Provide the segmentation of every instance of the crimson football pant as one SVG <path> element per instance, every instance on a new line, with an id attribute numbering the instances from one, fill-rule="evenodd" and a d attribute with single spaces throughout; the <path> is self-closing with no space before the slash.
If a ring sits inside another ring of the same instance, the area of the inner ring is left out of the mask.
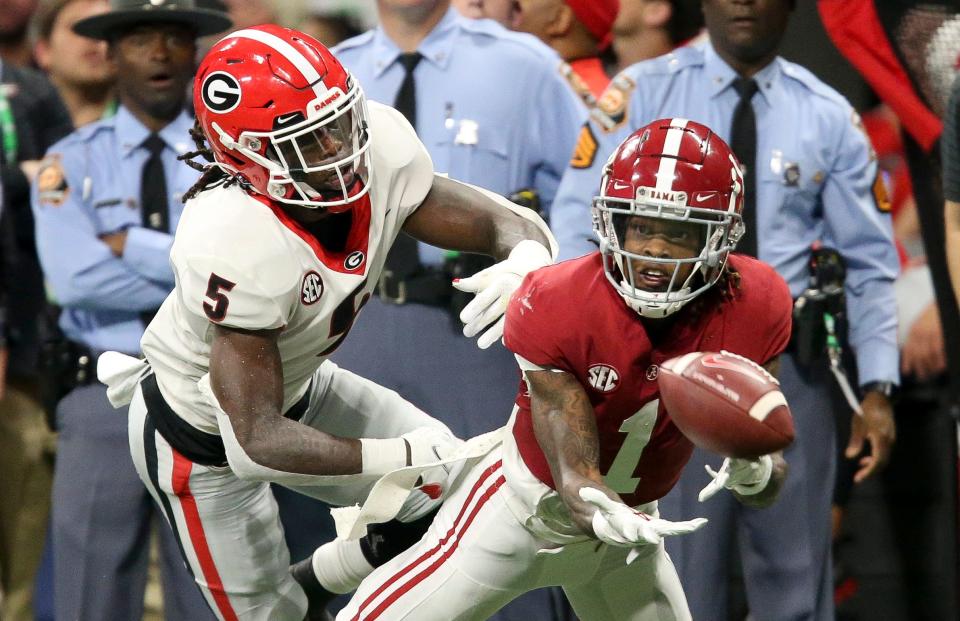
<path id="1" fill-rule="evenodd" d="M 171 447 L 154 426 L 139 386 L 129 407 L 129 445 L 138 474 L 165 515 L 181 547 L 183 557 L 208 604 L 221 621 L 302 621 L 307 610 L 307 598 L 288 572 L 290 560 L 274 497 L 267 482 L 242 480 L 227 466 L 206 466 L 194 463 Z M 354 409 L 351 405 L 361 400 L 349 398 L 352 390 L 391 392 L 330 363 L 317 370 L 311 385 L 310 404 L 300 422 L 333 435 L 354 438 L 393 438 L 419 427 L 443 425 L 409 403 L 398 409 L 396 396 L 381 400 L 392 407 L 387 411 Z M 337 506 L 364 502 L 373 482 L 295 489 Z M 322 398 L 324 391 L 335 382 L 338 399 L 333 407 Z"/>
<path id="2" fill-rule="evenodd" d="M 425 536 L 414 546 L 376 570 L 361 585 L 348 605 L 337 615 L 337 621 L 451 621 L 487 619 L 507 603 L 526 592 L 546 586 L 561 586 L 581 621 L 669 621 L 690 619 L 676 572 L 663 546 L 649 546 L 631 565 L 626 564 L 628 548 L 613 547 L 593 539 L 562 545 L 539 538 L 516 518 L 516 496 L 504 474 L 502 449 L 498 447 L 472 468 L 461 474 Z"/>

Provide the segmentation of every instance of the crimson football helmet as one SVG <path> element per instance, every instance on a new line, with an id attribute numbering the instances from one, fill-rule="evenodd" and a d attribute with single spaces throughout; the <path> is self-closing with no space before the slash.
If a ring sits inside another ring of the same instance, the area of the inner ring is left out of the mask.
<path id="1" fill-rule="evenodd" d="M 334 56 L 318 41 L 300 32 L 271 24 L 235 31 L 216 43 L 201 62 L 194 83 L 195 112 L 220 167 L 243 178 L 254 190 L 279 202 L 342 212 L 368 192 L 370 183 L 369 148 L 366 102 L 360 86 Z"/>
<path id="2" fill-rule="evenodd" d="M 660 318 L 675 312 L 716 283 L 731 252 L 744 231 L 741 215 L 743 203 L 743 179 L 740 164 L 727 144 L 706 126 L 682 118 L 657 120 L 635 131 L 616 150 L 607 161 L 598 196 L 593 199 L 593 227 L 598 236 L 606 276 L 630 307 L 645 317 Z M 700 250 L 687 257 L 657 256 L 652 252 L 635 253 L 624 249 L 628 223 L 636 227 L 639 221 L 643 235 L 656 235 L 666 227 L 677 230 Z M 682 266 L 693 264 L 688 276 L 681 281 Z"/>

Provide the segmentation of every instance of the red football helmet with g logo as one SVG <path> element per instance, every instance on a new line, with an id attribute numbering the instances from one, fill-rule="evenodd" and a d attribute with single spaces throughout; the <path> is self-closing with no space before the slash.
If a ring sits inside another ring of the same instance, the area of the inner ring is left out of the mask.
<path id="1" fill-rule="evenodd" d="M 599 196 L 593 199 L 593 226 L 599 238 L 604 268 L 607 278 L 631 307 L 644 316 L 658 318 L 671 314 L 713 285 L 719 277 L 729 255 L 744 232 L 741 215 L 743 204 L 743 179 L 740 164 L 728 145 L 706 126 L 688 120 L 675 118 L 655 121 L 635 131 L 619 146 L 606 163 Z M 671 226 L 691 229 L 700 250 L 695 256 L 678 258 L 630 252 L 624 248 L 627 225 L 637 216 L 652 222 L 651 230 L 657 227 L 656 221 L 667 221 Z M 650 266 L 650 281 L 663 281 L 665 286 L 653 290 L 638 284 L 635 265 Z M 681 283 L 679 278 L 684 264 L 694 264 L 688 275 Z"/>
<path id="2" fill-rule="evenodd" d="M 342 211 L 368 192 L 370 183 L 369 144 L 365 98 L 359 85 L 327 48 L 306 34 L 273 25 L 265 25 L 233 32 L 216 43 L 200 64 L 194 83 L 194 110 L 220 167 L 243 178 L 255 190 L 279 202 Z"/>

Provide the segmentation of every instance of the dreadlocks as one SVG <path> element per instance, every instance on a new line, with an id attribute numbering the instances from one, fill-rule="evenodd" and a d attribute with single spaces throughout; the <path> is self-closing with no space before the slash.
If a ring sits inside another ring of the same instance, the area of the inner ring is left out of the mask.
<path id="1" fill-rule="evenodd" d="M 196 183 L 181 198 L 184 203 L 206 189 L 222 184 L 228 186 L 241 182 L 240 177 L 229 173 L 215 163 L 215 158 L 212 150 L 207 143 L 199 121 L 195 121 L 194 127 L 189 130 L 190 135 L 194 142 L 196 150 L 183 154 L 177 159 L 183 161 L 189 166 L 203 173 Z M 202 157 L 207 163 L 193 161 L 198 157 Z"/>
<path id="2" fill-rule="evenodd" d="M 695 321 L 724 302 L 728 302 L 737 296 L 741 285 L 741 274 L 727 262 L 716 283 L 706 292 L 695 299 L 689 306 L 687 310 L 687 315 L 691 320 Z"/>

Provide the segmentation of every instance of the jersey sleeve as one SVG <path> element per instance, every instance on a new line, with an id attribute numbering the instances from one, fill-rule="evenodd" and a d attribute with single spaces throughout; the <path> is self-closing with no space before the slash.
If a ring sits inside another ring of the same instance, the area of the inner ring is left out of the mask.
<path id="1" fill-rule="evenodd" d="M 280 236 L 271 235 L 270 226 L 261 226 L 257 236 L 257 223 L 248 221 L 247 225 L 221 226 L 214 231 L 204 224 L 189 218 L 182 220 L 171 256 L 176 276 L 179 300 L 187 311 L 220 325 L 249 330 L 265 330 L 283 327 L 287 324 L 298 303 L 298 278 L 300 271 Z"/>
<path id="2" fill-rule="evenodd" d="M 570 367 L 563 353 L 562 335 L 564 331 L 557 321 L 559 314 L 551 311 L 549 292 L 545 290 L 535 272 L 527 275 L 519 288 L 514 293 L 506 310 L 503 342 L 506 347 L 517 356 L 530 363 L 539 367 L 566 370 Z"/>
<path id="3" fill-rule="evenodd" d="M 729 317 L 730 325 L 726 331 L 723 348 L 751 359 L 760 364 L 766 364 L 785 350 L 791 338 L 793 301 L 787 283 L 770 267 L 754 260 L 751 265 L 741 271 L 742 285 L 746 290 L 742 298 L 736 302 L 736 312 Z"/>
<path id="4" fill-rule="evenodd" d="M 779 275 L 772 273 L 771 284 L 772 290 L 768 292 L 769 302 L 767 306 L 769 310 L 766 314 L 765 331 L 765 338 L 757 340 L 760 345 L 757 360 L 764 364 L 784 352 L 791 339 L 792 331 L 792 317 L 793 301 L 786 283 Z"/>
<path id="5" fill-rule="evenodd" d="M 392 180 L 390 187 L 385 189 L 394 196 L 398 211 L 397 217 L 402 222 L 417 209 L 426 197 L 432 187 L 434 176 L 434 167 L 427 149 L 417 136 L 414 129 L 402 114 L 391 108 L 371 102 L 370 109 L 374 132 L 370 135 L 375 142 L 374 169 L 374 184 L 378 185 L 377 176 Z"/>

